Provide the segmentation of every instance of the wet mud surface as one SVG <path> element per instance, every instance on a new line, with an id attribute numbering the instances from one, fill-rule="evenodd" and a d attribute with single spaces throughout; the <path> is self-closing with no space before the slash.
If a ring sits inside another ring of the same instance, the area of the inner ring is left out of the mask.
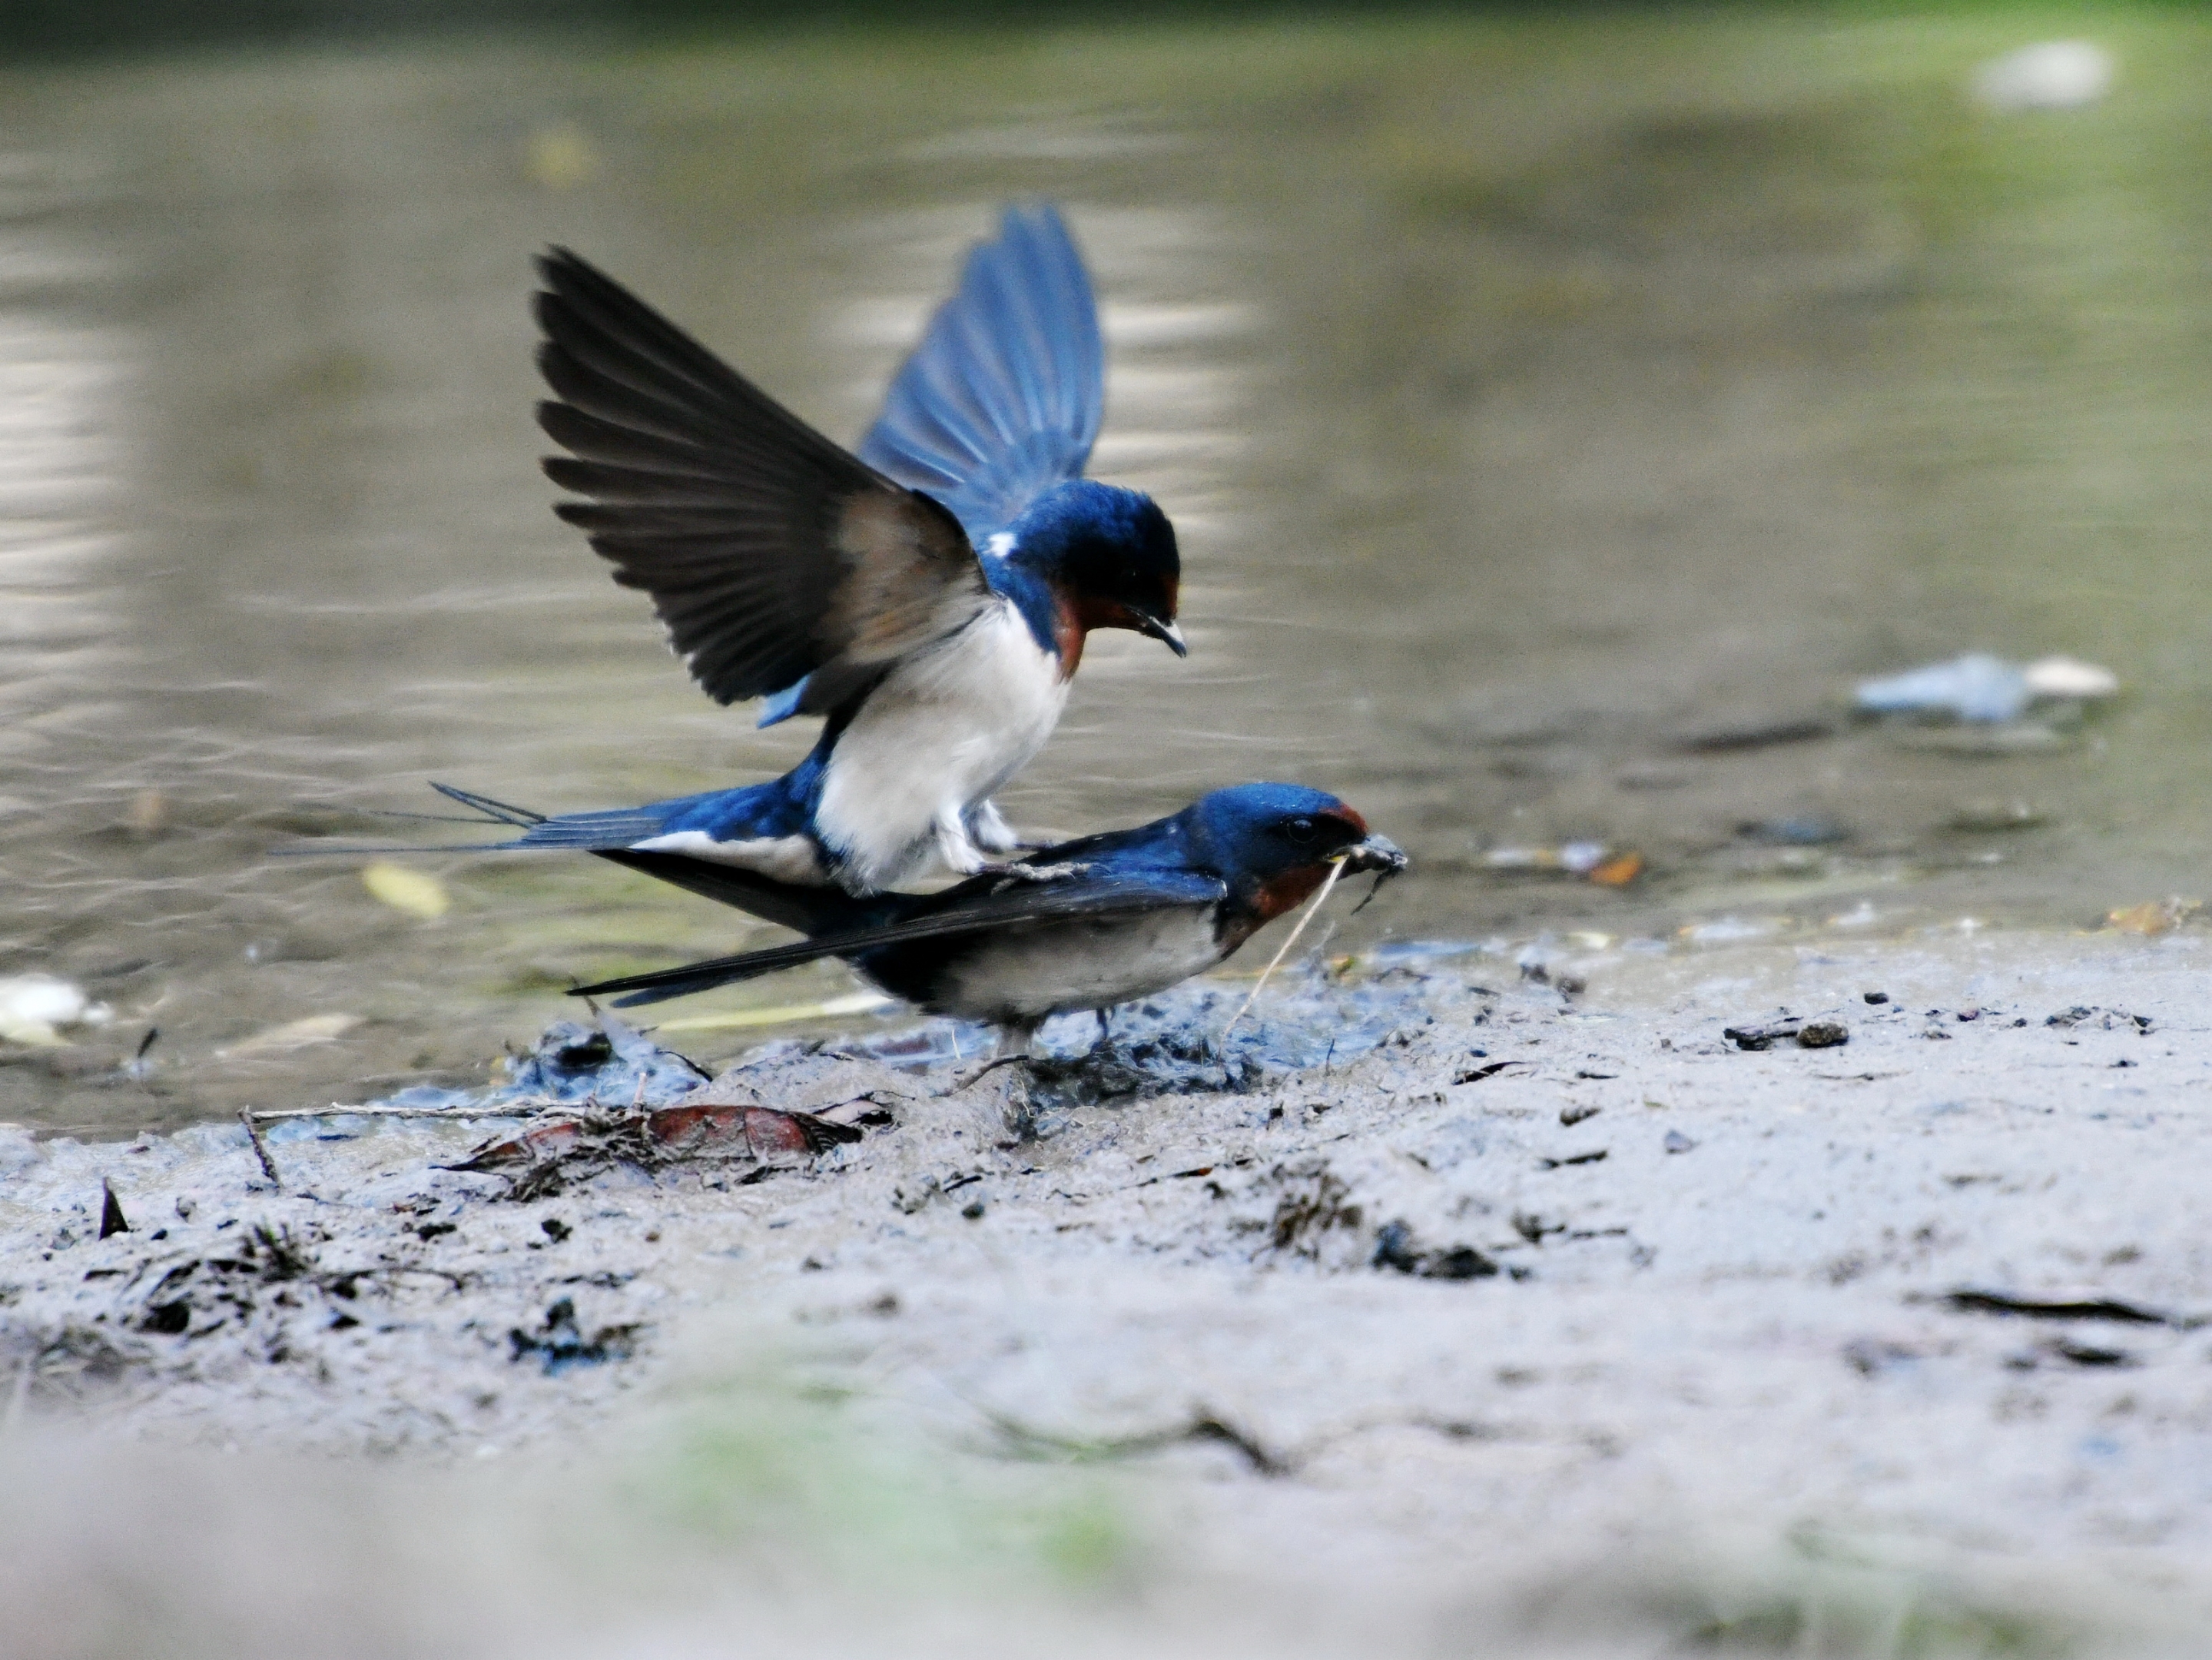
<path id="1" fill-rule="evenodd" d="M 19 1432 L 89 1423 L 171 1445 L 403 1454 L 411 1468 L 588 1462 L 650 1403 L 721 1397 L 701 1377 L 773 1354 L 960 1468 L 1078 1465 L 1106 1482 L 1152 1537 L 1187 1541 L 1174 1572 L 1283 1590 L 1324 1559 L 1353 1607 L 1390 1605 L 1401 1636 L 1472 1606 L 1500 1620 L 1576 1584 L 1646 1636 L 1669 1629 L 1630 1584 L 1652 1554 L 1692 1540 L 1829 1541 L 1888 1586 L 1978 1586 L 2034 1632 L 2155 1633 L 2209 1597 L 2203 1432 L 2212 1408 L 2212 1268 L 2197 1225 L 2212 1057 L 2197 938 L 2141 945 L 2018 937 L 1819 953 L 1748 948 L 1698 964 L 1627 968 L 1572 994 L 1475 952 L 1308 978 L 1265 999 L 1250 1066 L 1128 1086 L 1133 1049 L 1224 1018 L 1205 988 L 1091 1059 L 1049 1061 L 1035 1084 L 967 1061 L 770 1050 L 702 1096 L 738 1114 L 718 1133 L 645 1154 L 481 1156 L 567 1111 L 630 1109 L 663 1059 L 624 1037 L 574 1070 L 605 1076 L 530 1122 L 341 1116 L 276 1121 L 264 1135 L 275 1185 L 240 1127 L 95 1146 L 17 1138 L 0 1145 L 0 1353 Z M 1332 1005 L 1373 1035 L 1309 1064 L 1268 1064 L 1268 1031 L 1328 1028 Z M 842 1126 L 820 1150 L 744 1125 L 748 1110 Z M 100 1237 L 105 1181 L 130 1229 Z M 540 1054 L 592 1048 L 571 1031 Z"/>

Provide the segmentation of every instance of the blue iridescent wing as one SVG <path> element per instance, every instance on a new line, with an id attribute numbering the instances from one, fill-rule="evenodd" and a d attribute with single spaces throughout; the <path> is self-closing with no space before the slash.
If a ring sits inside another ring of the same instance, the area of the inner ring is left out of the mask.
<path id="1" fill-rule="evenodd" d="M 787 687 L 763 698 L 761 710 L 756 723 L 757 727 L 765 729 L 799 714 L 809 685 L 808 678 L 802 678 Z"/>
<path id="2" fill-rule="evenodd" d="M 866 464 L 908 487 L 933 496 L 953 512 L 976 545 L 1012 522 L 1025 505 L 1054 484 L 1081 476 L 1103 420 L 1104 361 L 1095 301 L 1082 258 L 1056 209 L 1042 204 L 1007 209 L 997 238 L 973 250 L 957 295 L 937 312 L 922 342 L 893 380 L 883 413 L 859 448 Z"/>
<path id="3" fill-rule="evenodd" d="M 1188 870 L 1146 867 L 1029 883 L 988 875 L 931 896 L 889 895 L 872 903 L 845 901 L 854 926 L 786 945 L 571 988 L 578 995 L 623 994 L 617 1006 L 632 1006 L 686 995 L 829 957 L 854 957 L 893 946 L 1066 921 L 1105 921 L 1173 910 L 1200 910 L 1218 905 L 1228 897 L 1228 886 L 1218 878 Z M 680 855 L 665 855 L 651 862 L 627 854 L 621 862 L 756 914 L 763 914 L 752 891 L 757 883 L 720 883 Z M 824 903 L 813 925 L 836 925 Z M 891 914 L 887 902 L 904 901 L 902 915 Z"/>

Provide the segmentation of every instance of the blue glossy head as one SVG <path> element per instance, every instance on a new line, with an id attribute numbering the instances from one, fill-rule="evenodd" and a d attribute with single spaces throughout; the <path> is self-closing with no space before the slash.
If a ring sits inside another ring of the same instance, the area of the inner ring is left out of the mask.
<path id="1" fill-rule="evenodd" d="M 1126 628 L 1160 640 L 1182 656 L 1187 649 L 1176 628 L 1180 573 L 1179 551 L 1172 524 L 1154 501 L 1140 492 L 1085 478 L 1059 484 L 1038 498 L 1008 527 L 1014 541 L 1006 558 L 1048 582 L 1062 599 L 1077 629 Z"/>
<path id="2" fill-rule="evenodd" d="M 1362 815 L 1339 799 L 1322 791 L 1291 784 L 1262 782 L 1212 791 L 1184 811 L 1186 833 L 1200 863 L 1227 879 L 1236 897 L 1265 920 L 1302 903 L 1322 880 L 1331 862 L 1342 858 L 1347 873 L 1365 870 L 1395 872 L 1406 864 L 1404 854 L 1385 838 L 1371 835 Z"/>

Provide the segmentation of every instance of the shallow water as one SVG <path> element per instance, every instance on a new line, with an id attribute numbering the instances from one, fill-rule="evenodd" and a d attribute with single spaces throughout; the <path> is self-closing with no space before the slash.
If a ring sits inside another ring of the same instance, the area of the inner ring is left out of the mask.
<path id="1" fill-rule="evenodd" d="M 453 909 L 426 922 L 372 898 L 355 862 L 270 859 L 302 834 L 389 835 L 371 809 L 427 809 L 429 778 L 554 810 L 611 805 L 763 775 L 808 741 L 708 704 L 661 650 L 648 613 L 550 514 L 532 424 L 527 254 L 557 240 L 600 260 L 828 431 L 849 437 L 997 202 L 1036 193 L 1066 202 L 1103 289 L 1114 365 L 1100 472 L 1156 493 L 1182 532 L 1188 663 L 1125 635 L 1095 643 L 1059 738 L 1004 801 L 1017 824 L 1072 831 L 1168 811 L 1212 784 L 1272 775 L 1337 788 L 1416 857 L 1409 879 L 1333 939 L 1631 937 L 1692 951 L 1698 939 L 2100 920 L 2111 908 L 2198 889 L 2212 761 L 2212 623 L 2200 571 L 2212 486 L 2203 408 L 2212 302 L 2212 27 L 2175 15 L 2100 22 L 2124 67 L 2110 100 L 2081 111 L 1999 118 L 1963 95 L 1972 65 L 2034 34 L 2019 21 L 1856 23 L 1697 19 L 961 37 L 853 34 L 633 52 L 583 40 L 164 62 L 0 76 L 1 969 L 80 980 L 114 1015 L 64 1049 L 1 1049 L 0 1116 L 94 1134 L 484 1076 L 487 1059 L 567 1012 L 566 983 L 744 944 L 746 921 L 592 861 L 427 860 Z M 2127 687 L 2117 704 L 1976 753 L 1946 734 L 1850 726 L 1841 710 L 1853 679 L 1974 648 L 2108 663 Z M 852 991 L 823 968 L 670 1012 L 705 1060 L 811 1023 L 699 1024 Z M 1492 851 L 1575 839 L 1640 853 L 1644 873 L 1622 888 L 1491 865 Z"/>

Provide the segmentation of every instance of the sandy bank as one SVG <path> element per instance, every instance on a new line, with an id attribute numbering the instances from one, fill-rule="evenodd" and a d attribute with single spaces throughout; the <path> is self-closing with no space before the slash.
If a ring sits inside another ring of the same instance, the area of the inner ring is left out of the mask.
<path id="1" fill-rule="evenodd" d="M 1103 1644 L 1482 1649 L 1510 1627 L 1532 1645 L 1639 1652 L 1698 1628 L 1786 1646 L 1826 1620 L 1833 1653 L 1894 1652 L 1912 1632 L 1966 1652 L 2182 1630 L 2210 1599 L 2212 1265 L 2199 1216 L 2212 1150 L 2212 1060 L 2196 939 L 2144 945 L 2023 938 L 1608 962 L 1572 997 L 1475 955 L 1270 995 L 1276 1025 L 1318 1031 L 1342 1009 L 1375 1047 L 1179 1093 L 1122 1093 L 1127 1067 L 1060 1075 L 1030 1140 L 1008 1134 L 998 1077 L 948 1095 L 966 1068 L 771 1056 L 748 1075 L 754 1096 L 853 1122 L 862 1138 L 824 1152 L 603 1164 L 520 1202 L 510 1174 L 449 1171 L 499 1126 L 351 1116 L 292 1126 L 270 1145 L 279 1189 L 234 1128 L 99 1146 L 0 1140 L 0 1335 L 17 1492 L 0 1568 L 0 1627 L 60 1632 L 56 1590 L 125 1571 L 188 1605 L 168 1543 L 198 1513 L 270 1549 L 270 1517 L 217 1504 L 235 1448 L 296 1515 L 380 1514 L 422 1482 L 444 1497 L 400 1545 L 368 1527 L 337 1559 L 288 1541 L 293 1575 L 227 1630 L 234 1650 L 275 1644 L 301 1599 L 354 1608 L 377 1579 L 422 1585 L 420 1627 L 386 1607 L 360 1628 L 388 1646 L 433 1645 L 463 1603 L 490 1620 L 480 1643 L 593 1645 L 594 1624 L 669 1631 L 763 1596 L 828 1643 L 877 1631 L 841 1586 L 897 1584 L 915 1549 L 872 1534 L 885 1458 L 1000 1541 L 919 1575 L 954 1645 L 992 1644 L 1002 1556 L 1035 1632 L 1066 1624 Z M 509 1527 L 496 1589 L 410 1554 L 496 1530 L 557 1475 L 579 1513 L 713 1574 L 584 1589 Z M 1783 1011 L 1845 1022 L 1846 1045 L 1744 1052 L 1722 1032 Z M 734 1532 L 673 1522 L 649 1495 L 692 1468 Z M 854 1504 L 872 1548 L 800 1573 L 762 1541 L 849 1536 Z M 125 1500 L 96 1481 L 167 1469 L 121 1529 L 94 1524 Z M 1121 1059 L 1181 1030 L 1185 1003 L 1117 1037 Z M 300 1466 L 305 1452 L 392 1454 L 374 1469 Z M 131 1230 L 98 1238 L 104 1177 Z M 735 1463 L 684 1453 L 707 1423 Z M 82 1529 L 81 1548 L 54 1548 L 41 1515 Z M 514 1608 L 568 1608 L 551 1636 Z M 110 1652 L 44 1636 L 24 1653 Z"/>

